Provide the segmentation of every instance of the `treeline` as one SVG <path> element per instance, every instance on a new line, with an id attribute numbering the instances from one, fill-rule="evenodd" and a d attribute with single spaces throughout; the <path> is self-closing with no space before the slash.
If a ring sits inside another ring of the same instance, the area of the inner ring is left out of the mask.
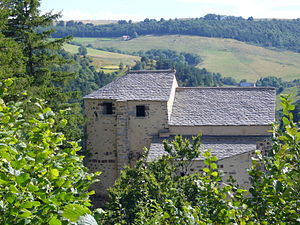
<path id="1" fill-rule="evenodd" d="M 275 87 L 277 92 L 277 94 L 279 94 L 283 92 L 285 88 L 293 87 L 296 86 L 300 86 L 300 79 L 296 79 L 292 81 L 284 81 L 280 78 L 272 76 L 266 76 L 268 77 L 263 77 L 258 80 L 257 79 L 256 86 L 264 86 Z M 300 95 L 300 90 L 299 93 Z"/>
<path id="2" fill-rule="evenodd" d="M 208 37 L 230 38 L 245 42 L 266 46 L 278 47 L 300 52 L 300 41 L 299 37 L 300 33 L 300 19 L 286 20 L 279 20 L 275 19 L 269 20 L 254 20 L 251 16 L 247 19 L 240 17 L 224 16 L 213 14 L 209 14 L 203 17 L 191 19 L 172 19 L 166 20 L 162 18 L 161 20 L 147 19 L 141 22 L 135 23 L 123 20 L 116 24 L 99 25 L 85 24 L 79 22 L 69 21 L 66 23 L 62 21 L 58 22 L 55 26 L 56 32 L 51 36 L 56 37 L 64 37 L 68 35 L 72 35 L 76 37 L 120 37 L 124 35 L 129 35 L 133 38 L 139 35 L 162 35 L 171 34 L 194 35 Z"/>

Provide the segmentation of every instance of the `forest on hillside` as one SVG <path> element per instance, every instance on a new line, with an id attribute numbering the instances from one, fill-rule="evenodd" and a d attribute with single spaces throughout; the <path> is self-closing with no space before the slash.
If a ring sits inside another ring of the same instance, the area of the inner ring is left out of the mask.
<path id="1" fill-rule="evenodd" d="M 171 34 L 194 35 L 207 37 L 230 38 L 240 41 L 260 45 L 266 47 L 273 47 L 282 48 L 298 52 L 300 51 L 300 42 L 299 38 L 300 34 L 300 19 L 286 20 L 275 19 L 269 20 L 256 20 L 251 17 L 245 19 L 241 17 L 228 16 L 224 16 L 213 14 L 207 14 L 206 16 L 192 19 L 171 19 L 167 20 L 163 19 L 158 20 L 146 18 L 144 21 L 135 23 L 131 21 L 119 20 L 117 24 L 95 25 L 89 23 L 84 25 L 82 22 L 68 21 L 60 21 L 54 26 L 56 31 L 51 37 L 64 37 L 68 35 L 72 35 L 75 37 L 121 37 L 124 35 L 129 35 L 133 38 L 137 37 L 140 35 L 164 35 Z"/>

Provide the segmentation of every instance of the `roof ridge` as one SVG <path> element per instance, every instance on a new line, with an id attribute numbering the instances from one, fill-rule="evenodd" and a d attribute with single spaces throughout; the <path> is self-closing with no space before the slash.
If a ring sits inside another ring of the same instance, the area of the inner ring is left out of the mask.
<path id="1" fill-rule="evenodd" d="M 128 74 L 131 73 L 129 74 L 136 73 L 159 73 L 168 72 L 172 72 L 176 73 L 176 70 L 174 69 L 169 69 L 167 70 L 130 70 L 126 73 Z"/>
<path id="2" fill-rule="evenodd" d="M 273 87 L 246 87 L 232 86 L 234 87 L 177 87 L 176 90 L 178 89 L 179 90 L 196 89 L 244 89 L 242 90 L 248 89 L 252 90 L 255 89 L 264 89 L 275 90 L 275 88 Z"/>

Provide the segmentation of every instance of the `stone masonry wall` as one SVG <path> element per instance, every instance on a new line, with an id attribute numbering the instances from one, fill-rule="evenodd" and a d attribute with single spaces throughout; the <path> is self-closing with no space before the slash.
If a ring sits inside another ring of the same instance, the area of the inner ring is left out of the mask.
<path id="1" fill-rule="evenodd" d="M 96 100 L 86 99 L 85 104 L 86 114 L 88 119 L 87 130 L 88 149 L 91 153 L 91 157 L 87 158 L 87 165 L 91 171 L 101 171 L 100 182 L 96 184 L 92 187 L 98 196 L 105 196 L 107 188 L 113 185 L 125 165 L 134 165 L 136 161 L 144 153 L 144 147 L 150 147 L 153 135 L 158 135 L 159 131 L 167 129 L 168 123 L 168 115 L 167 102 L 153 101 L 122 101 Z M 146 110 L 145 117 L 136 117 L 136 105 L 144 105 Z M 103 103 L 113 102 L 113 114 L 104 114 Z"/>
<path id="2" fill-rule="evenodd" d="M 96 191 L 96 195 L 103 196 L 106 194 L 106 189 L 112 185 L 117 176 L 117 143 L 116 143 L 117 125 L 116 114 L 108 115 L 103 114 L 103 103 L 108 102 L 105 100 L 95 100 L 85 99 L 85 109 L 86 115 L 88 119 L 87 128 L 87 147 L 92 156 L 87 159 L 87 165 L 91 172 L 97 171 L 101 171 L 102 173 L 100 177 L 101 181 L 106 181 L 104 182 L 94 184 L 92 188 Z M 115 111 L 115 107 L 113 107 L 113 111 Z M 112 103 L 115 105 L 115 102 Z"/>
<path id="3" fill-rule="evenodd" d="M 253 149 L 253 151 L 241 154 L 231 157 L 222 159 L 217 161 L 218 169 L 223 171 L 224 172 L 224 176 L 222 177 L 223 181 L 227 181 L 230 176 L 231 176 L 236 180 L 237 184 L 241 187 L 245 189 L 249 189 L 251 184 L 249 179 L 249 175 L 247 171 L 251 166 L 252 164 L 252 157 L 256 156 L 255 150 L 261 150 L 263 154 L 267 154 L 267 152 L 271 149 L 272 145 L 272 143 L 270 139 L 266 139 L 265 141 L 259 142 L 257 144 L 256 149 Z M 205 166 L 203 162 L 203 161 L 198 160 L 193 163 L 193 165 L 190 170 L 190 173 L 193 173 L 201 171 Z"/>
<path id="4" fill-rule="evenodd" d="M 133 165 L 137 159 L 139 159 L 144 150 L 145 147 L 149 148 L 152 140 L 153 136 L 158 134 L 160 130 L 166 129 L 168 125 L 168 119 L 167 102 L 151 101 L 146 102 L 144 101 L 128 101 L 128 129 L 130 130 L 129 137 L 130 160 L 130 164 Z M 146 117 L 136 117 L 136 105 L 145 105 L 146 111 Z"/>

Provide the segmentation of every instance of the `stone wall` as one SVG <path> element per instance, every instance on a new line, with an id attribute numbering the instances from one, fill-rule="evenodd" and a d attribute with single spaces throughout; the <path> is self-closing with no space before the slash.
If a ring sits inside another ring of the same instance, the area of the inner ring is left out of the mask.
<path id="1" fill-rule="evenodd" d="M 260 150 L 264 156 L 265 155 L 269 153 L 267 152 L 272 148 L 272 144 L 271 139 L 268 138 L 263 141 L 257 143 L 256 149 L 250 152 L 245 153 L 222 159 L 217 161 L 218 169 L 218 170 L 222 170 L 224 172 L 224 176 L 222 178 L 225 182 L 232 176 L 240 187 L 245 189 L 249 189 L 251 184 L 250 182 L 249 175 L 247 171 L 252 165 L 252 157 L 256 157 L 256 153 L 255 152 L 256 150 Z M 203 168 L 207 166 L 205 165 L 204 165 L 203 161 L 199 160 L 196 160 L 193 164 L 193 166 L 191 167 L 189 172 L 192 173 L 198 172 L 203 170 Z"/>
<path id="2" fill-rule="evenodd" d="M 153 135 L 158 135 L 159 131 L 167 129 L 168 123 L 168 115 L 167 102 L 153 101 L 121 101 L 97 100 L 85 99 L 85 105 L 86 115 L 88 119 L 87 130 L 87 145 L 88 149 L 91 153 L 91 157 L 87 158 L 87 165 L 91 171 L 102 171 L 100 178 L 101 182 L 94 184 L 93 188 L 98 196 L 105 196 L 107 188 L 113 185 L 116 179 L 125 165 L 134 165 L 136 161 L 144 153 L 144 147 L 150 147 Z M 136 117 L 136 106 L 141 105 L 145 106 L 146 112 L 145 117 Z M 113 103 L 113 114 L 105 114 L 103 105 L 109 102 Z"/>
<path id="3" fill-rule="evenodd" d="M 105 190 L 112 185 L 117 176 L 117 163 L 116 159 L 117 153 L 116 149 L 117 145 L 116 141 L 117 127 L 117 122 L 115 114 L 107 115 L 103 113 L 103 103 L 107 102 L 107 100 L 95 100 L 85 99 L 85 112 L 88 119 L 87 126 L 87 147 L 92 156 L 87 159 L 87 165 L 91 172 L 98 171 L 102 171 L 101 177 L 101 181 L 106 181 L 104 182 L 94 184 L 92 188 L 96 190 L 96 194 L 101 196 L 106 194 Z M 115 102 L 113 102 L 113 111 L 115 111 Z"/>
<path id="4" fill-rule="evenodd" d="M 131 165 L 133 165 L 137 159 L 139 159 L 144 150 L 145 147 L 149 148 L 152 140 L 153 136 L 158 134 L 159 131 L 167 128 L 168 124 L 168 120 L 167 103 L 165 102 L 152 101 L 147 102 L 143 101 L 128 101 L 128 121 L 129 119 L 128 128 L 130 130 L 129 137 L 129 146 L 131 157 Z M 146 109 L 146 117 L 136 117 L 136 105 L 145 105 Z"/>

